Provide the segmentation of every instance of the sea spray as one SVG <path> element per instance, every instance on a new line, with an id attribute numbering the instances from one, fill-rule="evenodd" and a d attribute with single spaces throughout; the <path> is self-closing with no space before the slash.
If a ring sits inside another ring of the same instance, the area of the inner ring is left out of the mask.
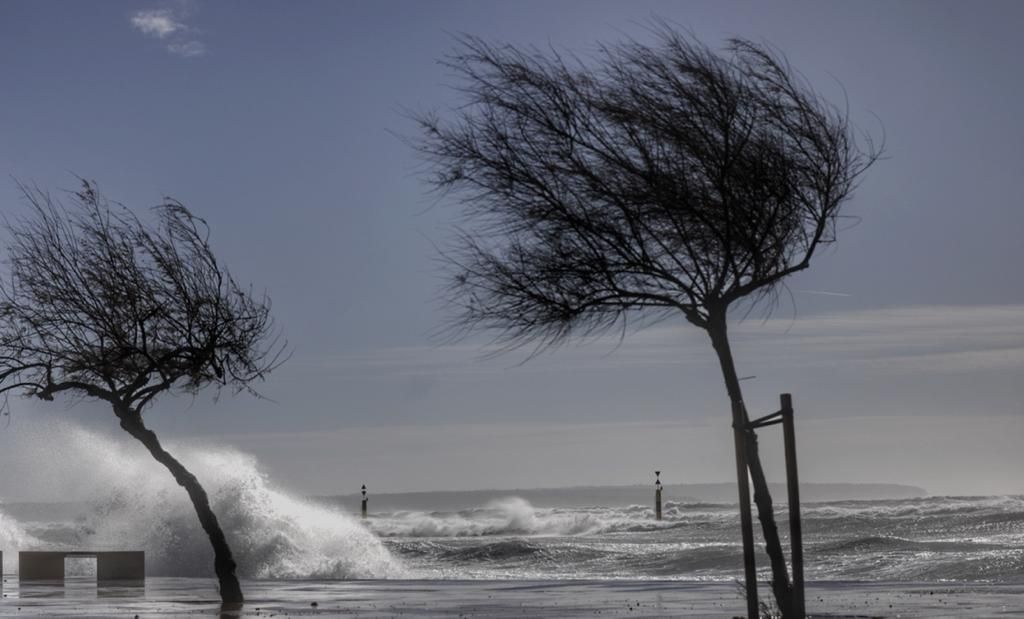
<path id="1" fill-rule="evenodd" d="M 14 570 L 15 564 L 14 556 L 9 550 L 24 548 L 40 544 L 39 540 L 27 532 L 22 525 L 4 513 L 2 504 L 0 506 L 0 552 L 4 551 L 3 562 L 0 566 L 0 574 L 4 574 Z"/>
<path id="2" fill-rule="evenodd" d="M 553 507 L 510 497 L 457 511 L 375 510 L 368 522 L 360 522 L 328 501 L 313 502 L 297 498 L 272 485 L 252 457 L 231 449 L 174 444 L 168 446 L 201 479 L 232 544 L 243 576 L 259 578 L 339 578 L 362 577 L 558 579 L 733 580 L 741 575 L 742 560 L 736 504 L 665 501 L 663 522 L 656 521 L 650 505 L 624 504 Z M 147 551 L 148 575 L 210 576 L 211 550 L 184 492 L 144 449 L 126 437 L 99 435 L 69 424 L 39 433 L 39 440 L 22 437 L 3 450 L 3 462 L 25 489 L 42 488 L 67 501 L 88 501 L 88 505 L 34 506 L 0 505 L 0 538 L 11 571 L 19 548 L 140 548 Z M 806 573 L 809 580 L 911 580 L 929 582 L 1024 582 L 1024 496 L 999 497 L 935 497 L 803 504 Z M 785 530 L 786 509 L 779 508 L 780 523 Z"/>
<path id="3" fill-rule="evenodd" d="M 511 496 L 492 501 L 481 507 L 453 512 L 398 511 L 390 513 L 379 513 L 368 523 L 374 532 L 386 539 L 398 537 L 475 537 L 515 535 L 520 536 L 579 536 L 664 530 L 735 519 L 734 509 L 724 506 L 714 506 L 703 504 L 688 505 L 672 502 L 665 503 L 663 521 L 655 521 L 652 508 L 638 505 L 619 507 L 542 508 L 534 506 L 523 498 Z"/>
<path id="4" fill-rule="evenodd" d="M 633 579 L 733 580 L 741 575 L 742 559 L 735 505 L 702 503 L 665 503 L 665 520 L 657 522 L 649 506 L 602 506 L 559 508 L 535 506 L 520 498 L 511 497 L 475 508 L 451 512 L 400 511 L 377 513 L 370 526 L 418 572 L 432 578 Z M 938 497 L 917 499 L 804 504 L 806 573 L 813 579 L 1024 582 L 1024 497 Z M 779 509 L 780 522 L 785 523 L 786 509 Z"/>
<path id="5" fill-rule="evenodd" d="M 580 510 L 535 509 L 528 501 L 518 497 L 509 497 L 489 502 L 483 507 L 451 513 L 408 511 L 401 511 L 390 514 L 378 514 L 368 525 L 381 537 L 472 537 L 502 535 L 580 535 L 602 531 L 606 525 L 599 514 Z"/>
<path id="6" fill-rule="evenodd" d="M 40 523 L 31 528 L 40 532 L 39 540 L 20 532 L 4 545 L 4 551 L 53 548 L 140 549 L 146 551 L 147 573 L 154 576 L 212 576 L 213 552 L 185 491 L 176 484 L 169 472 L 129 439 L 118 440 L 69 424 L 58 424 L 46 436 L 51 462 L 44 473 L 46 478 L 76 477 L 78 498 L 86 498 L 87 510 L 70 524 Z M 259 469 L 255 458 L 230 448 L 200 447 L 170 443 L 166 447 L 200 479 L 234 553 L 240 576 L 250 578 L 388 578 L 405 576 L 408 572 L 371 531 L 353 517 L 339 509 L 304 501 L 274 487 Z"/>

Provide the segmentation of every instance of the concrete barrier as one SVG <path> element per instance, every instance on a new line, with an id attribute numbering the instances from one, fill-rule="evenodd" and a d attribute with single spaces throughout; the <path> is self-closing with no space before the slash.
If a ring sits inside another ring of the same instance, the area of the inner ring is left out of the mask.
<path id="1" fill-rule="evenodd" d="M 144 551 L 20 551 L 19 556 L 19 582 L 45 581 L 55 583 L 64 583 L 64 560 L 68 557 L 95 557 L 97 564 L 97 584 L 107 584 L 115 581 L 121 583 L 127 582 L 140 583 L 145 580 L 145 568 Z"/>

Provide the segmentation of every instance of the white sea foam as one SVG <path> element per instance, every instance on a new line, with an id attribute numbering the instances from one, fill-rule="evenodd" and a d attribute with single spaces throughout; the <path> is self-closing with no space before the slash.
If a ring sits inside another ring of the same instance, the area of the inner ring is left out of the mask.
<path id="1" fill-rule="evenodd" d="M 490 502 L 483 507 L 455 512 L 398 511 L 391 513 L 376 514 L 368 523 L 375 533 L 385 538 L 408 537 L 416 538 L 433 537 L 534 536 L 580 536 L 611 533 L 654 531 L 682 526 L 695 521 L 705 522 L 731 518 L 734 514 L 691 509 L 680 503 L 665 503 L 664 521 L 655 521 L 653 510 L 646 506 L 566 508 L 537 508 L 523 498 L 511 496 Z"/>
<path id="2" fill-rule="evenodd" d="M 0 573 L 7 573 L 8 568 L 13 571 L 15 565 L 14 556 L 9 550 L 27 547 L 41 543 L 36 538 L 28 533 L 22 525 L 4 513 L 0 505 L 0 551 L 5 551 L 2 564 L 0 564 Z"/>
<path id="3" fill-rule="evenodd" d="M 540 507 L 513 496 L 460 511 L 377 511 L 365 524 L 336 507 L 295 497 L 272 484 L 252 457 L 230 448 L 169 444 L 169 449 L 201 480 L 236 555 L 241 575 L 253 578 L 595 578 L 733 580 L 742 566 L 736 505 L 665 502 L 663 521 L 655 521 L 650 505 L 571 507 Z M 99 435 L 67 423 L 32 436 L 24 435 L 3 451 L 4 462 L 26 488 L 46 488 L 68 501 L 90 500 L 76 517 L 69 506 L 0 506 L 0 541 L 10 571 L 16 550 L 38 548 L 138 548 L 147 551 L 147 573 L 156 576 L 209 576 L 212 571 L 212 552 L 185 493 L 143 447 L 128 437 Z M 806 570 L 809 579 L 832 579 L 1024 582 L 1024 497 L 947 497 L 806 504 L 803 509 Z M 780 528 L 785 529 L 786 511 L 777 505 Z"/>
<path id="4" fill-rule="evenodd" d="M 567 513 L 549 509 L 537 510 L 527 501 L 516 496 L 491 502 L 481 508 L 451 513 L 403 511 L 375 516 L 369 523 L 374 532 L 386 537 L 471 537 L 495 535 L 571 535 L 591 533 L 601 530 L 606 524 L 599 515 L 577 510 Z"/>
<path id="5" fill-rule="evenodd" d="M 379 578 L 405 576 L 405 568 L 364 525 L 344 511 L 299 499 L 273 486 L 252 457 L 229 448 L 198 447 L 172 444 L 167 448 L 195 474 L 208 492 L 211 505 L 232 547 L 241 576 L 257 578 Z M 47 435 L 47 448 L 61 454 L 65 475 L 78 478 L 79 490 L 92 497 L 89 511 L 58 539 L 34 539 L 18 526 L 5 526 L 0 519 L 0 538 L 6 551 L 74 545 L 94 549 L 122 548 L 146 550 L 148 574 L 190 576 L 212 574 L 213 553 L 185 491 L 175 483 L 170 473 L 130 438 L 114 439 L 64 423 Z M 62 472 L 51 464 L 46 476 L 59 476 Z"/>

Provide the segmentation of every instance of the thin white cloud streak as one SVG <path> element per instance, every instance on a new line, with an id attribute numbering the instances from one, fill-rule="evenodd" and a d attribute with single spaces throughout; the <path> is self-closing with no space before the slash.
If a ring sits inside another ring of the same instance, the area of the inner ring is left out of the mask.
<path id="1" fill-rule="evenodd" d="M 869 372 L 900 373 L 959 373 L 1024 369 L 1024 305 L 1000 306 L 927 306 L 855 311 L 791 319 L 740 322 L 732 327 L 733 346 L 745 364 L 770 360 L 773 365 L 798 368 L 831 365 L 855 366 Z M 516 370 L 548 372 L 566 368 L 575 371 L 612 368 L 699 365 L 715 363 L 708 337 L 696 328 L 681 323 L 673 326 L 659 325 L 628 336 L 621 344 L 616 336 L 596 338 L 586 344 L 566 346 L 528 361 Z M 407 347 L 372 350 L 361 356 L 296 358 L 296 365 L 360 374 L 417 375 L 499 373 L 517 366 L 526 353 L 513 353 L 493 359 L 482 359 L 491 349 L 465 342 L 459 345 Z"/>
<path id="2" fill-rule="evenodd" d="M 861 311 L 818 316 L 792 321 L 772 320 L 761 327 L 743 324 L 738 331 L 744 343 L 761 352 L 784 353 L 788 362 L 799 363 L 800 356 L 812 363 L 826 361 L 864 366 L 869 371 L 889 373 L 962 373 L 993 370 L 1006 371 L 1024 369 L 1024 305 L 1006 305 L 1002 306 L 924 306 Z"/>
<path id="3" fill-rule="evenodd" d="M 929 353 L 891 357 L 880 360 L 865 361 L 873 366 L 876 371 L 948 374 L 987 371 L 1003 371 L 1024 369 L 1024 347 L 987 350 L 973 350 L 953 352 Z"/>
<path id="4" fill-rule="evenodd" d="M 836 297 L 852 297 L 853 295 L 846 293 L 830 291 L 816 290 L 796 290 L 797 293 L 816 295 Z"/>
<path id="5" fill-rule="evenodd" d="M 201 56 L 206 53 L 206 46 L 198 41 L 193 40 L 177 43 L 172 43 L 167 45 L 167 50 L 172 53 L 185 58 Z"/>

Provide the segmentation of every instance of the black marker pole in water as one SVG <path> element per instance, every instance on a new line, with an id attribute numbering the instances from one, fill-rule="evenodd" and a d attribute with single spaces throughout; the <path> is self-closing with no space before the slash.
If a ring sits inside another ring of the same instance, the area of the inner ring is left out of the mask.
<path id="1" fill-rule="evenodd" d="M 367 517 L 367 511 L 368 505 L 367 490 L 365 484 L 361 488 L 362 499 L 361 504 L 361 517 L 366 520 Z"/>
<path id="2" fill-rule="evenodd" d="M 656 471 L 656 481 L 655 488 L 656 486 L 655 499 L 655 514 L 656 520 L 661 521 L 662 519 L 662 485 L 660 481 L 660 471 Z"/>

